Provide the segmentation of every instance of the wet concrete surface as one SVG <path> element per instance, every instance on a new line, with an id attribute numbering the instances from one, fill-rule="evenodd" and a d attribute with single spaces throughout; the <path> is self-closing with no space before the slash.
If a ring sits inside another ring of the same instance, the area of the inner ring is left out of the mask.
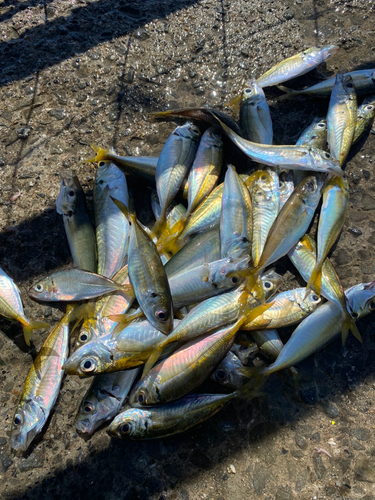
<path id="1" fill-rule="evenodd" d="M 113 145 L 120 154 L 157 155 L 175 124 L 148 120 L 148 112 L 179 106 L 204 105 L 220 107 L 237 92 L 248 75 L 258 76 L 275 63 L 314 44 L 336 43 L 342 49 L 318 69 L 294 82 L 296 87 L 310 84 L 337 71 L 375 67 L 375 9 L 373 1 L 279 1 L 166 0 L 157 2 L 68 0 L 4 0 L 0 5 L 0 264 L 20 286 L 27 316 L 55 324 L 62 314 L 60 310 L 32 302 L 25 292 L 35 278 L 69 265 L 71 261 L 61 219 L 53 206 L 60 188 L 59 173 L 67 167 L 76 171 L 90 200 L 95 170 L 80 162 L 93 154 L 88 144 Z M 16 403 L 30 366 L 48 332 L 34 335 L 34 347 L 25 346 L 20 326 L 0 319 L 0 497 L 6 499 L 72 498 L 193 500 L 292 499 L 375 499 L 374 379 L 375 329 L 372 316 L 358 323 L 364 341 L 362 346 L 351 337 L 343 349 L 338 341 L 300 365 L 308 380 L 297 391 L 283 372 L 270 378 L 264 390 L 265 395 L 252 403 L 232 402 L 217 416 L 182 435 L 152 442 L 123 442 L 110 439 L 102 429 L 86 442 L 75 431 L 73 419 L 89 382 L 66 376 L 54 411 L 43 433 L 24 454 L 9 448 L 9 433 Z M 374 130 L 354 148 L 346 169 L 351 191 L 349 216 L 331 257 L 344 286 L 375 280 L 375 176 L 374 165 L 375 137 Z M 281 99 L 279 91 L 268 91 L 275 134 L 275 143 L 292 144 L 314 116 L 325 116 L 328 101 L 308 98 Z M 131 182 L 139 216 L 144 223 L 149 223 L 149 189 L 136 181 Z M 280 268 L 298 274 L 286 261 Z M 217 387 L 209 383 L 205 390 L 217 391 Z"/>

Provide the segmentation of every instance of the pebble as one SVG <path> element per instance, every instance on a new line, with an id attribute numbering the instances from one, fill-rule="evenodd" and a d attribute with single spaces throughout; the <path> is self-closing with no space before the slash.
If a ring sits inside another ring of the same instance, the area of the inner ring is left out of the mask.
<path id="1" fill-rule="evenodd" d="M 363 453 L 357 458 L 354 469 L 355 475 L 357 480 L 362 481 L 370 482 L 371 483 L 375 483 L 375 460 L 371 460 L 367 458 Z"/>
<path id="2" fill-rule="evenodd" d="M 21 459 L 18 465 L 20 471 L 22 472 L 26 472 L 35 468 L 39 468 L 42 467 L 42 464 L 38 457 L 33 453 L 27 458 L 23 459 Z"/>
<path id="3" fill-rule="evenodd" d="M 339 413 L 339 412 L 336 406 L 330 402 L 327 402 L 324 406 L 323 408 L 326 415 L 331 418 L 333 419 L 338 417 Z"/>
<path id="4" fill-rule="evenodd" d="M 49 111 L 49 114 L 58 120 L 63 120 L 66 116 L 66 110 L 62 108 L 56 108 L 54 109 Z"/>
<path id="5" fill-rule="evenodd" d="M 358 237 L 358 236 L 362 235 L 362 231 L 359 228 L 351 226 L 351 227 L 348 228 L 348 232 L 350 232 L 354 237 Z"/>
<path id="6" fill-rule="evenodd" d="M 303 450 L 306 450 L 308 446 L 308 444 L 306 440 L 301 436 L 297 434 L 295 437 L 295 441 L 297 446 Z"/>
<path id="7" fill-rule="evenodd" d="M 325 475 L 327 470 L 323 463 L 321 456 L 317 453 L 315 452 L 313 455 L 313 459 L 314 469 L 318 479 L 320 479 L 324 478 Z"/>
<path id="8" fill-rule="evenodd" d="M 367 193 L 365 193 L 362 198 L 362 208 L 367 211 L 369 210 L 373 210 L 375 207 L 375 198 L 374 198 Z"/>
<path id="9" fill-rule="evenodd" d="M 16 129 L 17 136 L 22 139 L 25 139 L 29 137 L 31 131 L 31 127 L 21 127 Z"/>
<path id="10" fill-rule="evenodd" d="M 3 167 L 5 165 L 5 161 L 4 158 L 0 157 L 0 167 Z"/>
<path id="11" fill-rule="evenodd" d="M 255 491 L 259 496 L 264 489 L 266 485 L 268 478 L 267 470 L 265 466 L 259 462 L 256 462 L 254 466 L 253 477 L 253 481 L 252 481 Z"/>
<path id="12" fill-rule="evenodd" d="M 355 438 L 362 441 L 366 441 L 365 442 L 369 440 L 371 436 L 370 430 L 366 428 L 355 428 L 350 431 L 350 435 Z"/>
<path id="13" fill-rule="evenodd" d="M 276 493 L 275 500 L 293 500 L 294 498 L 294 496 L 290 486 L 286 485 L 284 486 L 279 486 Z"/>
<path id="14" fill-rule="evenodd" d="M 227 470 L 227 472 L 232 474 L 236 474 L 236 469 L 234 465 L 233 464 L 229 465 L 229 466 Z"/>
<path id="15" fill-rule="evenodd" d="M 352 256 L 344 249 L 339 249 L 336 254 L 335 259 L 335 261 L 338 267 L 341 266 L 349 264 L 352 260 Z"/>
<path id="16" fill-rule="evenodd" d="M 6 472 L 8 468 L 12 465 L 13 461 L 10 455 L 6 451 L 2 450 L 0 450 L 0 462 L 2 467 L 2 471 L 5 472 Z"/>
<path id="17" fill-rule="evenodd" d="M 353 181 L 355 184 L 359 184 L 359 181 L 360 183 L 362 177 L 360 172 L 359 171 L 355 171 L 352 176 L 353 180 Z"/>

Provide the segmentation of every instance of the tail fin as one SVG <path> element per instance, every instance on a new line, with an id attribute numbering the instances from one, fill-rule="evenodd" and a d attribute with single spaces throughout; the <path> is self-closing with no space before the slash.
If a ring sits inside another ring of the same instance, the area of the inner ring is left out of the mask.
<path id="1" fill-rule="evenodd" d="M 243 375 L 248 378 L 263 376 L 267 376 L 268 374 L 268 367 L 243 367 L 239 369 L 239 372 Z"/>
<path id="2" fill-rule="evenodd" d="M 35 329 L 41 329 L 50 328 L 50 327 L 49 323 L 29 320 L 27 323 L 23 323 L 22 325 L 24 337 L 25 341 L 28 346 L 30 346 L 31 337 L 32 335 L 32 331 Z"/>
<path id="3" fill-rule="evenodd" d="M 348 333 L 350 330 L 357 340 L 361 343 L 363 342 L 355 321 L 347 310 L 342 321 L 342 344 L 344 345 L 348 335 Z"/>
<path id="4" fill-rule="evenodd" d="M 111 156 L 109 155 L 113 154 L 110 150 L 106 150 L 93 144 L 89 144 L 95 152 L 96 156 L 83 161 L 83 163 L 88 163 L 104 161 L 109 161 L 111 160 Z"/>
<path id="5" fill-rule="evenodd" d="M 245 384 L 238 390 L 234 392 L 234 395 L 240 398 L 250 400 L 256 397 L 261 395 L 260 390 L 266 382 L 266 378 L 262 376 L 257 376 L 252 380 L 251 380 Z"/>
<path id="6" fill-rule="evenodd" d="M 119 333 L 123 331 L 133 320 L 140 318 L 144 316 L 144 313 L 141 311 L 137 311 L 131 314 L 124 314 L 110 315 L 106 317 L 112 321 L 113 321 L 118 323 L 119 324 L 115 327 L 111 338 L 116 339 L 117 338 Z"/>
<path id="7" fill-rule="evenodd" d="M 318 295 L 321 295 L 322 270 L 322 268 L 324 261 L 322 262 L 317 262 L 312 272 L 309 280 L 307 284 L 306 288 L 305 299 L 309 290 L 309 289 L 313 289 Z"/>
<path id="8" fill-rule="evenodd" d="M 233 109 L 233 113 L 235 114 L 239 111 L 242 100 L 242 93 L 241 93 L 237 95 L 237 96 L 230 100 L 224 103 L 224 107 L 230 107 Z"/>

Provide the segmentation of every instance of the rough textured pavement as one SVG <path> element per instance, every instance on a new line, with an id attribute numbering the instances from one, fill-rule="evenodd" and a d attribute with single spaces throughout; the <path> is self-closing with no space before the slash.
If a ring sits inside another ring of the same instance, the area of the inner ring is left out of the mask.
<path id="1" fill-rule="evenodd" d="M 76 170 L 87 194 L 91 194 L 94 170 L 80 161 L 93 154 L 88 144 L 113 145 L 121 154 L 158 155 L 174 124 L 149 121 L 147 112 L 176 106 L 205 105 L 220 107 L 235 94 L 249 75 L 258 76 L 280 60 L 315 44 L 337 43 L 342 49 L 317 70 L 295 82 L 297 87 L 310 84 L 333 72 L 375 67 L 375 16 L 373 0 L 220 1 L 216 0 L 166 0 L 137 2 L 130 0 L 1 0 L 0 5 L 0 264 L 20 285 L 27 314 L 36 319 L 44 318 L 53 325 L 61 316 L 60 310 L 35 303 L 27 297 L 26 288 L 38 277 L 71 263 L 61 218 L 55 212 L 54 203 L 59 190 L 59 172 L 68 168 Z M 34 335 L 34 348 L 26 348 L 19 325 L 0 319 L 0 498 L 9 499 L 71 498 L 112 500 L 159 499 L 178 500 L 307 499 L 375 499 L 374 376 L 375 335 L 374 316 L 358 323 L 364 342 L 362 346 L 351 337 L 344 351 L 338 341 L 300 365 L 308 380 L 298 390 L 292 387 L 286 373 L 272 376 L 265 387 L 265 396 L 250 404 L 235 401 L 212 419 L 182 435 L 153 442 L 112 442 L 102 429 L 87 442 L 77 435 L 72 421 L 89 381 L 66 377 L 57 404 L 45 430 L 25 454 L 9 450 L 9 432 L 14 410 L 29 368 L 48 332 Z M 333 253 L 333 261 L 345 287 L 375 279 L 375 173 L 374 169 L 375 131 L 355 146 L 346 170 L 350 182 L 351 198 L 348 220 Z M 292 144 L 315 115 L 325 116 L 328 101 L 305 98 L 282 100 L 278 91 L 271 91 L 270 98 L 276 143 Z M 140 220 L 149 224 L 149 189 L 132 181 Z M 287 262 L 279 270 L 297 274 Z M 211 383 L 205 390 L 219 390 Z"/>

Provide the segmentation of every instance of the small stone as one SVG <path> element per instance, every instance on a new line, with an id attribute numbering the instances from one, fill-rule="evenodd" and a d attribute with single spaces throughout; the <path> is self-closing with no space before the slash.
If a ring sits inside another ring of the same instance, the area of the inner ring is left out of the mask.
<path id="1" fill-rule="evenodd" d="M 5 472 L 6 472 L 8 468 L 12 465 L 13 461 L 11 457 L 8 453 L 3 450 L 0 450 L 0 462 L 2 467 L 2 471 Z"/>
<path id="2" fill-rule="evenodd" d="M 5 161 L 1 156 L 0 158 L 0 167 L 3 167 L 5 165 Z"/>
<path id="3" fill-rule="evenodd" d="M 375 460 L 371 460 L 367 458 L 363 453 L 357 458 L 354 469 L 355 475 L 357 480 L 362 481 L 370 482 L 371 483 L 375 483 Z"/>
<path id="4" fill-rule="evenodd" d="M 293 500 L 294 498 L 294 496 L 290 486 L 286 485 L 284 486 L 279 486 L 275 498 L 275 500 Z"/>
<path id="5" fill-rule="evenodd" d="M 25 139 L 29 137 L 31 129 L 31 127 L 21 127 L 16 129 L 17 136 L 22 139 Z"/>
<path id="6" fill-rule="evenodd" d="M 97 52 L 93 51 L 89 51 L 88 53 L 87 51 L 87 55 L 90 59 L 94 60 L 96 60 L 100 59 L 100 54 Z"/>
<path id="7" fill-rule="evenodd" d="M 353 171 L 353 177 L 352 175 L 353 181 L 355 184 L 359 184 L 359 181 L 360 183 L 362 177 L 360 172 L 359 171 L 355 171 L 354 173 Z"/>
<path id="8" fill-rule="evenodd" d="M 341 266 L 349 264 L 352 260 L 352 256 L 344 249 L 340 249 L 335 256 L 335 259 L 337 266 Z"/>
<path id="9" fill-rule="evenodd" d="M 4 437 L 0 437 L 0 447 L 6 444 L 7 443 L 7 439 Z"/>
<path id="10" fill-rule="evenodd" d="M 162 66 L 158 66 L 157 69 L 156 68 L 158 74 L 163 75 L 161 74 L 166 74 L 168 73 L 168 69 L 166 67 Z"/>
<path id="11" fill-rule="evenodd" d="M 354 237 L 358 237 L 358 236 L 362 235 L 362 231 L 359 228 L 355 227 L 350 227 L 348 228 L 348 232 L 350 232 Z"/>
<path id="12" fill-rule="evenodd" d="M 375 199 L 367 193 L 365 193 L 362 198 L 362 206 L 363 210 L 373 210 L 375 207 Z"/>
<path id="13" fill-rule="evenodd" d="M 369 237 L 367 241 L 372 245 L 375 245 L 375 232 L 373 232 L 370 237 Z"/>
<path id="14" fill-rule="evenodd" d="M 35 468 L 39 468 L 43 466 L 39 459 L 35 454 L 31 454 L 28 458 L 20 460 L 19 464 L 18 465 L 20 471 L 22 472 L 26 472 Z"/>
<path id="15" fill-rule="evenodd" d="M 135 73 L 134 69 L 129 69 L 126 75 L 126 83 L 133 83 L 134 79 Z"/>
<path id="16" fill-rule="evenodd" d="M 351 445 L 353 449 L 358 451 L 365 450 L 365 448 L 360 442 L 356 440 L 352 440 Z"/>
<path id="17" fill-rule="evenodd" d="M 242 60 L 239 64 L 239 68 L 246 70 L 250 69 L 249 68 L 249 66 L 247 62 L 243 61 Z"/>
<path id="18" fill-rule="evenodd" d="M 62 120 L 66 117 L 66 113 L 65 109 L 61 108 L 56 108 L 54 109 L 49 111 L 49 114 L 58 120 Z"/>
<path id="19" fill-rule="evenodd" d="M 323 463 L 321 456 L 317 453 L 314 453 L 313 455 L 313 459 L 314 469 L 318 479 L 322 479 L 325 476 L 326 472 L 326 468 Z"/>
<path id="20" fill-rule="evenodd" d="M 324 406 L 324 411 L 325 413 L 328 417 L 333 419 L 338 417 L 339 413 L 339 412 L 336 406 L 330 402 L 327 402 Z"/>
<path id="21" fill-rule="evenodd" d="M 136 30 L 134 35 L 135 37 L 136 38 L 140 40 L 145 40 L 149 38 L 151 36 L 145 28 L 140 28 Z"/>
<path id="22" fill-rule="evenodd" d="M 285 12 L 283 16 L 286 20 L 290 20 L 294 18 L 294 11 L 290 9 L 290 11 L 289 9 L 286 13 Z"/>
<path id="23" fill-rule="evenodd" d="M 281 451 L 283 455 L 284 455 L 288 453 L 288 449 L 287 451 L 283 446 Z"/>
<path id="24" fill-rule="evenodd" d="M 267 468 L 262 463 L 258 462 L 256 462 L 254 466 L 253 477 L 253 481 L 252 481 L 255 491 L 258 495 L 261 494 L 265 487 L 268 479 L 268 475 Z"/>
<path id="25" fill-rule="evenodd" d="M 361 249 L 362 250 L 358 250 L 357 254 L 360 260 L 361 260 L 365 261 L 370 259 L 371 257 L 371 253 L 368 251 Z"/>
<path id="26" fill-rule="evenodd" d="M 295 437 L 295 441 L 297 446 L 303 450 L 306 450 L 308 446 L 308 444 L 306 440 L 301 436 L 297 434 Z"/>
<path id="27" fill-rule="evenodd" d="M 298 459 L 304 457 L 304 455 L 302 451 L 300 450 L 291 450 L 291 454 L 294 458 Z"/>
<path id="28" fill-rule="evenodd" d="M 371 436 L 370 430 L 366 428 L 355 428 L 350 431 L 350 435 L 361 441 L 365 441 L 365 442 L 369 440 Z"/>
<path id="29" fill-rule="evenodd" d="M 369 180 L 371 176 L 370 172 L 367 170 L 364 169 L 362 170 L 363 176 L 365 179 L 365 180 Z"/>

